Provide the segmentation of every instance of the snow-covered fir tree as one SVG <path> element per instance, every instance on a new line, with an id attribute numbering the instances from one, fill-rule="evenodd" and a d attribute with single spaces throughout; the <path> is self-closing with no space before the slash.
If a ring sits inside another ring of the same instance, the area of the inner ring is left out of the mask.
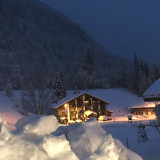
<path id="1" fill-rule="evenodd" d="M 20 71 L 20 66 L 18 62 L 14 61 L 13 61 L 11 65 L 11 79 L 13 84 L 12 84 L 14 89 L 19 90 L 20 90 L 20 89 L 22 85 L 22 77 Z"/>
<path id="2" fill-rule="evenodd" d="M 134 92 L 135 91 L 137 94 L 138 92 L 138 84 L 139 80 L 138 82 L 139 78 L 138 79 L 139 71 L 139 60 L 137 56 L 136 54 L 134 57 L 133 65 L 133 69 L 132 82 L 133 88 L 132 86 Z"/>
<path id="3" fill-rule="evenodd" d="M 64 75 L 62 71 L 58 71 L 56 74 L 55 79 L 53 84 L 54 94 L 54 102 L 56 102 L 66 96 L 66 92 L 64 80 Z"/>
<path id="4" fill-rule="evenodd" d="M 153 64 L 150 69 L 150 84 L 154 83 L 160 76 L 160 69 L 157 65 Z"/>
<path id="5" fill-rule="evenodd" d="M 110 87 L 108 78 L 102 74 L 102 71 L 98 71 L 101 69 L 99 68 L 97 68 L 97 66 L 95 62 L 93 51 L 89 48 L 86 53 L 86 57 L 84 58 L 84 62 L 80 71 L 79 73 L 78 71 L 76 78 L 74 78 L 76 82 L 75 83 L 76 87 L 77 85 L 79 89 L 86 89 L 103 88 L 108 88 Z"/>
<path id="6" fill-rule="evenodd" d="M 94 55 L 90 48 L 88 48 L 85 59 L 84 58 L 84 62 L 81 70 L 79 76 L 79 85 L 81 89 L 90 89 L 95 88 L 96 84 L 95 85 L 95 81 L 97 78 L 97 72 L 95 64 Z"/>
<path id="7" fill-rule="evenodd" d="M 138 83 L 139 81 L 138 86 L 138 94 L 141 96 L 143 93 L 148 87 L 148 78 L 143 70 L 140 68 L 139 72 L 138 75 L 139 73 L 138 78 L 139 80 Z"/>
<path id="8" fill-rule="evenodd" d="M 76 85 L 73 92 L 73 94 L 78 94 L 79 93 L 78 88 Z"/>
<path id="9" fill-rule="evenodd" d="M 8 80 L 6 88 L 6 94 L 9 98 L 10 97 L 13 95 L 13 90 L 10 80 Z"/>
<path id="10" fill-rule="evenodd" d="M 86 71 L 88 71 L 86 72 L 90 75 L 94 73 L 96 69 L 95 64 L 95 62 L 93 56 L 93 51 L 92 53 L 90 47 L 87 52 L 86 58 L 83 65 L 83 69 Z"/>
<path id="11" fill-rule="evenodd" d="M 144 62 L 144 61 L 140 59 L 135 55 L 133 63 L 133 70 L 131 70 L 131 71 L 128 75 L 128 88 L 131 89 L 131 90 L 139 95 L 142 95 L 145 90 L 160 76 L 159 67 L 157 65 L 149 66 L 147 62 Z"/>

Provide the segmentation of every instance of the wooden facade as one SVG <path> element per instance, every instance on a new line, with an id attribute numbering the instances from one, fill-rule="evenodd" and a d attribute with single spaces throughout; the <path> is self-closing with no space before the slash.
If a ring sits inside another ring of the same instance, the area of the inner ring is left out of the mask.
<path id="1" fill-rule="evenodd" d="M 131 114 L 136 115 L 142 115 L 143 116 L 144 115 L 149 116 L 154 115 L 153 109 L 155 108 L 153 107 L 134 107 L 129 109 L 131 109 Z"/>
<path id="2" fill-rule="evenodd" d="M 106 116 L 111 117 L 113 112 L 114 111 L 107 110 L 106 112 Z"/>
<path id="3" fill-rule="evenodd" d="M 107 115 L 106 105 L 109 104 L 108 102 L 95 97 L 85 93 L 76 97 L 65 102 L 54 108 L 54 109 L 56 113 L 57 118 L 60 123 L 70 123 L 83 122 L 92 116 L 93 116 L 97 118 L 101 115 Z M 89 116 L 87 113 L 89 113 L 90 112 Z"/>

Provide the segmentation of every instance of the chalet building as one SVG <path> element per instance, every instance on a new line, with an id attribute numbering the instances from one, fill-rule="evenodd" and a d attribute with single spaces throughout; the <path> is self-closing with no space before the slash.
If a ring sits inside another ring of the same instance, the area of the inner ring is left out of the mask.
<path id="1" fill-rule="evenodd" d="M 145 101 L 147 106 L 139 107 L 131 107 L 130 110 L 131 108 L 131 113 L 134 115 L 146 115 L 150 116 L 151 115 L 155 115 L 153 111 L 153 110 L 155 106 L 155 104 L 156 104 L 160 103 L 160 78 L 150 86 L 143 94 L 144 103 Z"/>
<path id="2" fill-rule="evenodd" d="M 156 81 L 144 92 L 143 97 L 143 98 L 145 102 L 155 102 L 156 103 L 160 102 L 160 78 Z"/>
<path id="3" fill-rule="evenodd" d="M 65 97 L 59 101 L 58 102 L 58 103 L 53 105 L 53 108 L 56 114 L 56 116 L 59 122 L 62 123 L 70 123 L 83 122 L 92 116 L 97 118 L 101 115 L 111 116 L 112 111 L 107 111 L 106 109 L 106 105 L 110 103 L 106 101 L 99 98 L 86 93 L 82 93 L 74 94 L 72 92 L 72 94 Z"/>

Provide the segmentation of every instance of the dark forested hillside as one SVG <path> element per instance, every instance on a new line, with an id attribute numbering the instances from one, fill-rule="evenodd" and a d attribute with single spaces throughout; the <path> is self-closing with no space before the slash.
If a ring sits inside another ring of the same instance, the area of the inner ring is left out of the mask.
<path id="1" fill-rule="evenodd" d="M 111 86 L 118 86 L 122 75 L 123 75 L 125 70 L 131 66 L 127 61 L 119 57 L 111 55 L 103 48 L 90 38 L 78 25 L 73 23 L 67 18 L 59 12 L 52 9 L 48 6 L 38 1 L 34 0 L 1 0 L 0 3 L 0 70 L 0 87 L 4 89 L 7 78 L 11 79 L 11 83 L 14 84 L 14 88 L 18 89 L 21 88 L 25 79 L 25 75 L 29 73 L 33 73 L 41 68 L 45 74 L 43 74 L 47 79 L 48 86 L 50 86 L 56 73 L 59 69 L 63 70 L 65 76 L 66 88 L 74 88 L 76 84 L 81 88 L 87 88 L 89 85 L 84 85 L 85 81 L 88 77 L 97 81 L 89 88 L 100 87 L 105 87 L 109 82 Z M 94 59 L 95 71 L 93 75 L 87 75 L 83 69 L 84 63 L 89 47 Z M 79 83 L 80 78 L 84 79 Z"/>

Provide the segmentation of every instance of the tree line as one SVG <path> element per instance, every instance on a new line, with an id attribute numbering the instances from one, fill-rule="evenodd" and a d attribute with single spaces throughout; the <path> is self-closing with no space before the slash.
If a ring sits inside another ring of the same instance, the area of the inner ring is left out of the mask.
<path id="1" fill-rule="evenodd" d="M 141 96 L 143 95 L 144 91 L 156 81 L 160 76 L 160 66 L 155 64 L 151 65 L 150 65 L 146 62 L 141 59 L 140 60 L 136 54 L 134 57 L 133 63 L 133 67 L 128 74 L 126 78 L 127 79 L 126 83 L 127 81 L 126 87 L 130 90 Z"/>
<path id="2" fill-rule="evenodd" d="M 8 79 L 7 83 L 6 96 L 12 96 L 13 89 L 16 85 L 16 88 L 21 90 L 21 100 L 23 108 L 28 111 L 37 114 L 47 114 L 51 112 L 50 108 L 53 103 L 57 103 L 58 101 L 66 96 L 66 88 L 67 90 L 66 84 L 67 74 L 64 73 L 63 69 L 59 68 L 57 70 L 54 77 L 50 83 L 48 72 L 48 67 L 47 60 L 45 56 L 43 56 L 40 61 L 41 65 L 36 64 L 31 68 L 34 70 L 28 70 L 25 75 L 23 79 L 23 85 L 21 81 L 20 83 L 21 76 L 19 73 L 18 65 L 15 65 L 13 70 L 15 74 L 12 80 Z M 130 68 L 125 68 L 122 73 L 120 77 L 116 78 L 118 79 L 115 83 L 116 87 L 122 87 L 126 88 L 135 93 L 141 96 L 146 89 L 154 82 L 159 78 L 160 74 L 160 67 L 157 65 L 150 65 L 146 62 L 140 59 L 135 55 L 133 62 Z M 87 89 L 103 88 L 107 89 L 111 87 L 112 89 L 113 82 L 112 75 L 102 79 L 100 71 L 97 67 L 94 58 L 94 53 L 90 47 L 87 51 L 83 61 L 80 68 L 74 76 L 70 78 L 70 84 L 71 82 L 76 94 L 76 90 Z M 11 87 L 13 83 L 14 87 Z M 19 88 L 20 86 L 23 88 Z"/>

